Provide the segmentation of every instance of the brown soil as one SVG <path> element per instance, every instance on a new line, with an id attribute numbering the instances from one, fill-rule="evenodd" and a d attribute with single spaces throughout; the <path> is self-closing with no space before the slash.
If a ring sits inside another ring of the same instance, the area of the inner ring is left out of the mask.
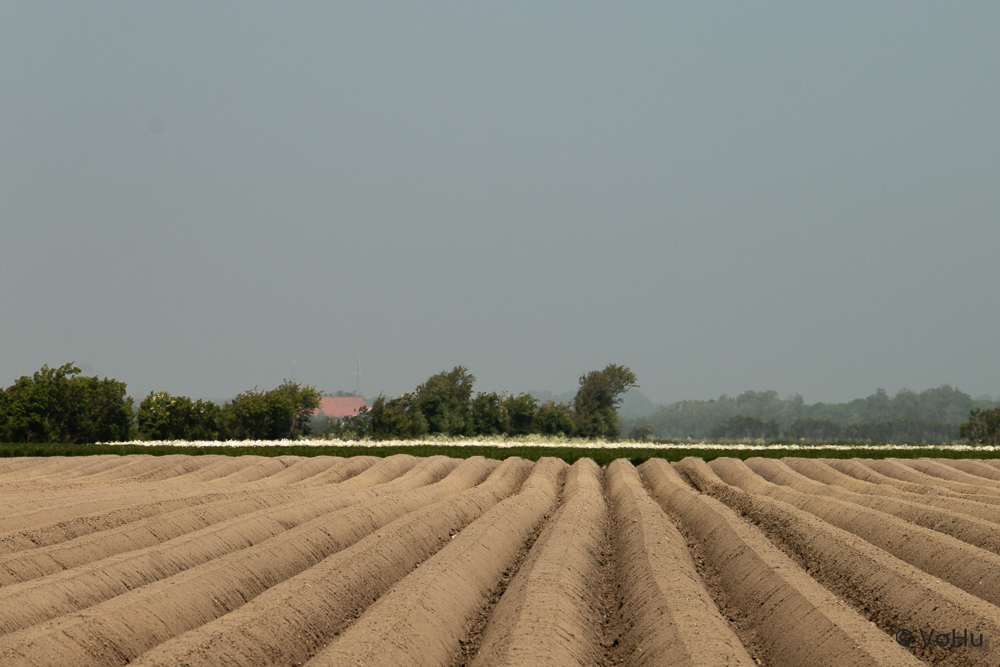
<path id="1" fill-rule="evenodd" d="M 968 494 L 1000 497 L 1000 489 L 992 488 L 942 479 L 917 470 L 898 461 L 890 459 L 882 460 L 864 460 L 864 465 L 887 477 L 914 484 L 928 486 L 935 488 L 948 490 L 958 494 Z"/>
<path id="2" fill-rule="evenodd" d="M 451 541 L 468 525 L 517 489 L 533 467 L 527 461 L 512 458 L 497 467 L 487 480 L 476 487 L 399 518 L 351 547 L 333 555 L 297 576 L 273 587 L 236 611 L 160 645 L 134 662 L 139 665 L 242 666 L 280 664 L 300 664 L 328 644 L 366 609 L 421 563 Z"/>
<path id="3" fill-rule="evenodd" d="M 754 526 L 742 520 L 728 507 L 713 498 L 692 491 L 666 462 L 654 460 L 647 463 L 647 480 L 654 495 L 661 504 L 675 512 L 704 546 L 705 553 L 742 622 L 753 624 L 769 663 L 788 665 L 919 665 L 913 657 L 808 575 L 806 571 L 779 550 Z"/>
<path id="4" fill-rule="evenodd" d="M 527 541 L 534 529 L 554 507 L 566 464 L 559 459 L 541 459 L 518 494 L 500 503 L 456 535 L 447 546 L 408 576 L 367 610 L 351 627 L 308 663 L 312 666 L 340 664 L 433 666 L 447 664 L 461 651 L 461 640 L 465 638 L 494 584 L 514 562 L 519 547 Z"/>
<path id="5" fill-rule="evenodd" d="M 973 487 L 968 491 L 975 494 L 1000 495 L 1000 488 L 995 481 L 977 475 L 964 472 L 949 465 L 945 462 L 928 459 L 915 459 L 913 460 L 895 460 L 898 462 L 917 471 L 936 478 L 958 483 L 964 488 Z M 983 466 L 984 469 L 990 469 L 990 466 Z M 974 487 L 983 487 L 980 491 Z"/>
<path id="6" fill-rule="evenodd" d="M 745 464 L 735 459 L 717 459 L 712 462 L 710 470 L 719 474 L 721 478 L 753 494 L 769 496 L 810 513 L 828 523 L 858 536 L 905 562 L 994 604 L 1000 604 L 1000 557 L 994 552 L 987 552 L 968 543 L 974 541 L 983 542 L 994 549 L 1000 548 L 1000 541 L 992 524 L 938 510 L 915 506 L 885 498 L 870 498 L 879 507 L 893 510 L 892 514 L 860 506 L 866 499 L 845 491 L 840 492 L 841 497 L 853 500 L 859 504 L 836 498 L 838 491 L 818 496 L 775 485 L 757 476 L 753 472 L 781 466 L 781 462 L 767 459 L 750 459 Z M 918 525 L 925 522 L 931 527 Z M 908 521 L 894 514 L 905 516 Z"/>
<path id="7" fill-rule="evenodd" d="M 1000 629 L 1000 610 L 985 602 L 893 557 L 866 541 L 819 519 L 786 503 L 728 486 L 704 462 L 694 461 L 682 466 L 700 486 L 760 528 L 814 578 L 846 601 L 858 612 L 883 630 L 888 641 L 902 628 L 912 629 L 915 635 L 921 629 L 952 627 L 978 628 L 987 638 Z M 919 642 L 909 647 L 914 654 L 933 664 L 962 665 L 995 665 L 995 657 L 989 650 L 971 651 L 941 651 L 936 647 L 924 648 Z M 718 468 L 735 467 L 731 462 L 723 462 Z"/>
<path id="8" fill-rule="evenodd" d="M 937 462 L 954 469 L 968 473 L 972 475 L 995 481 L 1000 482 L 1000 470 L 983 462 L 969 459 L 932 459 Z"/>
<path id="9" fill-rule="evenodd" d="M 577 462 L 432 458 L 396 457 L 113 457 L 0 459 L 0 665 L 392 665 L 577 665 L 590 667 L 672 665 L 997 665 L 1000 654 L 992 648 L 1000 632 L 1000 467 L 992 461 L 919 459 L 886 461 L 785 459 L 649 461 L 638 468 L 619 460 L 603 470 L 586 458 Z M 924 646 L 920 631 L 982 635 L 985 647 Z M 901 627 L 916 635 L 908 649 L 893 641 Z"/>
<path id="10" fill-rule="evenodd" d="M 607 517 L 601 482 L 601 470 L 590 459 L 580 459 L 570 469 L 565 483 L 561 507 L 547 523 L 524 562 L 491 613 L 478 648 L 478 655 L 471 663 L 473 667 L 496 667 L 502 665 L 596 665 L 604 650 L 600 645 L 600 557 Z"/>

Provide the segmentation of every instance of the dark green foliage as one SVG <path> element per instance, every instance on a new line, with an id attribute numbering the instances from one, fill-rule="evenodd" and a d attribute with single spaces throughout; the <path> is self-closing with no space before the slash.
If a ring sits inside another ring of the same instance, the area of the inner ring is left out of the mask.
<path id="1" fill-rule="evenodd" d="M 95 455 L 163 455 L 288 456 L 369 456 L 386 457 L 402 453 L 420 457 L 441 455 L 457 458 L 480 456 L 500 460 L 514 456 L 534 461 L 544 457 L 560 458 L 571 464 L 580 458 L 590 458 L 603 467 L 615 459 L 627 459 L 636 464 L 652 458 L 677 461 L 690 456 L 699 457 L 707 461 L 720 457 L 744 459 L 751 457 L 781 458 L 788 457 L 851 459 L 856 458 L 921 458 L 929 455 L 951 459 L 1000 459 L 1000 452 L 931 450 L 919 447 L 902 450 L 877 451 L 860 449 L 801 451 L 778 449 L 751 450 L 743 449 L 700 450 L 695 448 L 666 450 L 639 447 L 619 448 L 586 448 L 554 446 L 531 447 L 514 445 L 506 447 L 468 445 L 372 446 L 220 446 L 216 447 L 113 445 L 50 443 L 0 443 L 0 457 L 80 456 Z"/>
<path id="2" fill-rule="evenodd" d="M 367 423 L 367 433 L 361 432 L 377 440 L 420 437 L 428 433 L 428 423 L 416 405 L 414 394 L 408 393 L 387 401 L 383 394 L 374 400 L 372 407 L 364 416 L 364 421 L 358 424 Z"/>
<path id="3" fill-rule="evenodd" d="M 146 440 L 216 440 L 221 438 L 223 431 L 223 410 L 213 402 L 200 400 L 196 401 L 184 396 L 172 396 L 165 392 L 151 393 L 139 404 L 137 418 L 139 437 Z"/>
<path id="4" fill-rule="evenodd" d="M 10 407 L 11 401 L 10 397 L 5 390 L 0 390 L 0 440 L 9 440 L 8 425 L 10 417 Z"/>
<path id="5" fill-rule="evenodd" d="M 539 406 L 535 415 L 532 432 L 544 435 L 561 435 L 572 438 L 576 433 L 576 425 L 571 408 L 567 404 L 548 401 Z"/>
<path id="6" fill-rule="evenodd" d="M 538 402 L 531 394 L 522 393 L 515 396 L 509 396 L 504 399 L 504 404 L 509 420 L 509 434 L 514 436 L 531 434 Z"/>
<path id="7" fill-rule="evenodd" d="M 471 396 L 475 378 L 464 366 L 458 366 L 449 372 L 443 372 L 433 376 L 416 388 L 413 400 L 415 406 L 426 420 L 429 432 L 454 436 L 471 435 L 474 427 L 472 416 Z"/>
<path id="8" fill-rule="evenodd" d="M 70 362 L 54 370 L 45 365 L 31 376 L 23 376 L 1 393 L 3 397 L 0 401 L 0 439 L 18 442 L 48 442 L 81 443 L 128 440 L 133 418 L 133 401 L 126 394 L 126 384 L 113 379 L 93 377 L 77 377 L 81 371 Z"/>
<path id="9" fill-rule="evenodd" d="M 635 374 L 626 367 L 615 364 L 610 364 L 601 371 L 592 371 L 579 378 L 580 387 L 574 400 L 574 409 L 577 435 L 588 437 L 600 437 L 617 438 L 619 434 L 619 425 L 617 409 L 621 402 L 621 397 L 630 387 L 639 387 Z"/>
<path id="10" fill-rule="evenodd" d="M 510 418 L 504 397 L 494 392 L 478 393 L 472 400 L 472 408 L 473 434 L 479 436 L 505 435 L 510 433 Z"/>
<path id="11" fill-rule="evenodd" d="M 1000 407 L 989 409 L 976 408 L 970 411 L 969 421 L 960 425 L 959 429 L 961 437 L 966 438 L 971 444 L 995 446 L 1000 443 Z"/>
<path id="12" fill-rule="evenodd" d="M 778 438 L 780 431 L 780 426 L 777 420 L 770 420 L 766 422 L 758 417 L 746 417 L 737 415 L 715 425 L 712 431 L 712 437 L 722 439 L 756 439 L 760 438 L 773 440 Z"/>
<path id="13" fill-rule="evenodd" d="M 383 395 L 374 402 L 368 414 L 348 421 L 337 431 L 337 435 L 354 438 L 369 437 L 378 439 L 415 438 L 426 434 L 456 436 L 497 436 L 538 434 L 613 438 L 618 436 L 617 408 L 625 391 L 636 384 L 634 374 L 627 368 L 610 364 L 602 371 L 594 371 L 580 378 L 580 388 L 572 405 L 549 401 L 539 406 L 537 399 L 526 393 L 510 396 L 491 392 L 473 394 L 474 377 L 463 365 L 433 376 L 411 393 L 388 401 Z"/>
<path id="14" fill-rule="evenodd" d="M 319 405 L 320 393 L 314 388 L 286 380 L 276 388 L 266 392 L 259 392 L 255 389 L 241 394 L 222 407 L 223 438 L 236 440 L 259 440 L 292 438 L 309 433 L 309 424 L 312 413 Z"/>

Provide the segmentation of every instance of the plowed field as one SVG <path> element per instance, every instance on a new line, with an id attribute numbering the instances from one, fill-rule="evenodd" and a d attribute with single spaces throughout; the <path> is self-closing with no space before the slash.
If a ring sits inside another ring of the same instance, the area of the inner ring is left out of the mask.
<path id="1" fill-rule="evenodd" d="M 636 467 L 621 459 L 602 470 L 592 461 L 462 459 L 397 455 L 386 458 L 165 456 L 0 459 L 0 666 L 426 665 L 492 667 L 503 665 L 777 665 L 1000 665 L 1000 465 L 983 460 L 686 459 L 673 465 L 657 458 Z"/>

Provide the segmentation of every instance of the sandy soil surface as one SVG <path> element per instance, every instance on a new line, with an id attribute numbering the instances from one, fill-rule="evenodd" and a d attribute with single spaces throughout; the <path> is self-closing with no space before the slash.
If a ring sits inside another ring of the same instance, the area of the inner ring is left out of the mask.
<path id="1" fill-rule="evenodd" d="M 999 665 L 1000 649 L 1000 464 L 975 460 L 686 459 L 674 465 L 655 458 L 637 467 L 622 459 L 601 470 L 593 461 L 452 459 L 446 458 L 156 456 L 0 459 L 0 666 L 440 665 L 444 667 L 668 665 Z"/>

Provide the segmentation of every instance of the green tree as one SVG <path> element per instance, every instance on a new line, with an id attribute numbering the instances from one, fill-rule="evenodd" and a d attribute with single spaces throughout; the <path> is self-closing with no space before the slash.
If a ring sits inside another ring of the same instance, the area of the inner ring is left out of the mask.
<path id="1" fill-rule="evenodd" d="M 574 408 L 577 434 L 586 437 L 601 437 L 616 438 L 619 434 L 619 423 L 617 409 L 621 402 L 621 397 L 630 387 L 639 387 L 635 374 L 627 367 L 611 364 L 600 371 L 592 371 L 579 378 L 580 386 L 574 400 Z"/>
<path id="2" fill-rule="evenodd" d="M 522 393 L 515 396 L 507 396 L 503 402 L 509 418 L 509 434 L 514 435 L 526 435 L 532 433 L 533 424 L 538 406 L 538 401 L 530 394 Z"/>
<path id="3" fill-rule="evenodd" d="M 1000 443 L 1000 407 L 990 409 L 977 408 L 970 411 L 969 421 L 960 425 L 959 430 L 961 437 L 966 439 L 972 444 L 978 445 L 995 446 Z"/>
<path id="4" fill-rule="evenodd" d="M 7 440 L 17 442 L 55 442 L 80 443 L 127 440 L 133 419 L 133 400 L 127 396 L 125 383 L 113 379 L 93 377 L 76 377 L 81 371 L 70 362 L 54 369 L 45 365 L 31 376 L 23 376 L 3 392 L 3 415 L 0 419 L 1 436 Z"/>
<path id="5" fill-rule="evenodd" d="M 556 403 L 550 400 L 543 403 L 539 406 L 534 418 L 532 432 L 544 435 L 563 435 L 571 438 L 576 432 L 576 426 L 570 406 L 563 403 Z"/>
<path id="6" fill-rule="evenodd" d="M 152 392 L 140 403 L 137 414 L 137 424 L 140 437 L 147 440 L 218 440 L 223 429 L 222 408 L 210 401 L 195 400 L 182 396 L 172 396 L 166 392 Z"/>
<path id="7" fill-rule="evenodd" d="M 510 431 L 510 416 L 507 410 L 506 403 L 503 396 L 495 392 L 484 393 L 480 392 L 472 400 L 472 407 L 473 435 L 507 435 Z"/>
<path id="8" fill-rule="evenodd" d="M 83 376 L 72 378 L 70 382 L 70 414 L 68 439 L 74 442 L 87 443 L 117 441 L 124 441 L 129 439 L 134 420 L 134 401 L 127 394 L 126 384 L 114 379 Z"/>
<path id="9" fill-rule="evenodd" d="M 319 406 L 320 392 L 311 386 L 302 386 L 297 383 L 285 380 L 280 386 L 267 392 L 260 392 L 256 389 L 242 393 L 222 407 L 223 433 L 228 439 L 243 440 L 253 439 L 266 440 L 292 438 L 309 433 L 309 422 L 313 411 Z"/>
<path id="10" fill-rule="evenodd" d="M 367 432 L 377 440 L 414 438 L 427 434 L 428 430 L 427 421 L 417 406 L 412 393 L 407 393 L 387 401 L 384 395 L 380 395 L 376 398 L 368 412 L 361 416 L 367 424 Z"/>
<path id="11" fill-rule="evenodd" d="M 436 374 L 417 387 L 414 393 L 413 401 L 427 422 L 429 432 L 453 436 L 470 435 L 474 429 L 471 400 L 473 385 L 476 379 L 464 366 L 456 366 L 452 371 Z"/>

